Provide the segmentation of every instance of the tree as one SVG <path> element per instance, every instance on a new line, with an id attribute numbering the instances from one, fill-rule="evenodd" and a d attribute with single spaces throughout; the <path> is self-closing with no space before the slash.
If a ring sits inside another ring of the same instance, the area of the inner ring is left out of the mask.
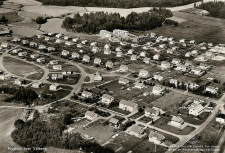
<path id="1" fill-rule="evenodd" d="M 43 24 L 47 22 L 47 19 L 41 16 L 38 16 L 35 21 L 37 24 Z"/>
<path id="2" fill-rule="evenodd" d="M 70 114 L 65 114 L 63 122 L 65 125 L 68 125 L 73 123 L 72 119 L 71 121 L 72 115 Z"/>

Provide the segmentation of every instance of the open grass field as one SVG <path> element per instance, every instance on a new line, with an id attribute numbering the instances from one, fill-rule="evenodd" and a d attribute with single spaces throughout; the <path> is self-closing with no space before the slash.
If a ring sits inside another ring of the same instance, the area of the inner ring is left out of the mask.
<path id="1" fill-rule="evenodd" d="M 187 20 L 187 22 L 182 22 L 179 26 L 175 27 L 169 26 L 165 26 L 152 30 L 152 31 L 158 33 L 156 34 L 166 36 L 178 38 L 194 39 L 197 41 L 201 42 L 206 41 L 206 42 L 223 43 L 225 42 L 225 28 L 224 30 L 225 20 L 221 19 L 203 16 L 188 13 L 180 12 L 173 12 L 174 16 L 180 18 Z"/>
<path id="2" fill-rule="evenodd" d="M 41 26 L 41 30 L 49 32 L 61 33 L 65 33 L 66 31 L 65 29 L 61 28 L 62 23 L 64 19 L 60 18 L 52 18 L 54 19 L 49 19 L 47 23 L 46 23 Z"/>
<path id="3" fill-rule="evenodd" d="M 14 123 L 18 118 L 19 120 L 20 115 L 22 111 L 22 109 L 10 108 L 0 108 L 0 141 L 0 147 L 1 153 L 9 153 L 8 147 L 21 147 L 19 146 L 13 142 L 12 137 L 11 139 L 11 134 L 14 129 Z M 23 151 L 18 151 L 18 153 L 23 153 Z"/>
<path id="4" fill-rule="evenodd" d="M 8 12 L 6 13 L 0 13 L 0 19 L 3 15 L 7 18 L 5 19 L 8 19 L 8 24 L 16 22 L 20 22 L 24 20 L 24 18 L 23 18 L 15 13 L 16 12 Z"/>
<path id="5" fill-rule="evenodd" d="M 29 75 L 33 75 L 30 77 L 38 80 L 42 77 L 44 72 L 43 71 L 42 69 L 36 66 L 20 60 L 10 57 L 4 57 L 3 62 L 6 69 L 10 72 L 16 75 L 24 77 L 25 76 L 27 76 L 29 79 Z M 34 77 L 33 74 L 38 74 L 38 75 Z M 40 77 L 37 77 L 38 76 Z"/>

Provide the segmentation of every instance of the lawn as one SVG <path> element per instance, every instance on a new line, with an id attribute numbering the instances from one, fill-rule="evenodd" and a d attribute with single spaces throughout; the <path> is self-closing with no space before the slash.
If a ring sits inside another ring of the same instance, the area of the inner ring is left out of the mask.
<path id="1" fill-rule="evenodd" d="M 50 76 L 48 80 L 48 81 L 53 83 L 66 84 L 70 85 L 74 85 L 78 82 L 80 78 L 80 74 L 76 74 L 74 75 L 68 75 L 67 78 L 60 80 L 52 80 Z M 74 76 L 72 77 L 70 79 L 70 76 Z"/>
<path id="2" fill-rule="evenodd" d="M 179 108 L 179 104 L 180 104 L 189 97 L 181 94 L 179 94 L 173 91 L 171 91 L 153 102 L 152 101 L 153 106 L 158 107 L 164 110 L 172 112 L 177 112 L 177 111 Z"/>
<path id="3" fill-rule="evenodd" d="M 164 130 L 166 130 L 173 133 L 181 135 L 186 135 L 190 133 L 194 130 L 195 130 L 195 128 L 190 126 L 187 126 L 183 129 L 181 129 L 168 125 L 168 121 L 169 122 L 171 121 L 171 117 L 161 116 L 162 117 L 154 122 L 154 126 L 155 126 Z"/>
<path id="4" fill-rule="evenodd" d="M 146 123 L 147 123 L 151 122 L 153 119 L 149 117 L 144 116 L 138 120 L 141 122 Z"/>
<path id="5" fill-rule="evenodd" d="M 203 42 L 223 43 L 225 42 L 225 31 L 224 27 L 225 23 L 225 20 L 221 19 L 204 16 L 187 13 L 181 12 L 173 12 L 174 16 L 180 18 L 187 20 L 187 22 L 183 22 L 178 26 L 177 27 L 171 26 L 164 26 L 153 30 L 154 33 L 155 31 L 157 35 L 160 35 L 172 37 L 180 39 L 181 38 L 191 39 L 195 39 L 196 41 Z"/>
<path id="6" fill-rule="evenodd" d="M 23 18 L 19 16 L 12 10 L 12 12 L 4 13 L 0 13 L 0 16 L 1 18 L 3 14 L 6 18 L 7 20 L 8 18 L 8 23 L 10 24 L 16 22 L 20 22 L 24 20 Z"/>
<path id="7" fill-rule="evenodd" d="M 4 57 L 3 62 L 4 65 L 7 70 L 16 75 L 24 77 L 25 76 L 33 78 L 38 80 L 39 79 L 43 76 L 43 70 L 39 67 L 17 59 L 10 57 Z M 37 76 L 35 77 L 32 75 L 36 74 Z"/>

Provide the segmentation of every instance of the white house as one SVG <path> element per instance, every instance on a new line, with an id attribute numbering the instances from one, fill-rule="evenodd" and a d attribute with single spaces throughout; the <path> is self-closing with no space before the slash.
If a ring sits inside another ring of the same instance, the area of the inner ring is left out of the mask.
<path id="1" fill-rule="evenodd" d="M 111 50 L 109 49 L 104 49 L 104 54 L 107 55 L 111 54 Z"/>
<path id="2" fill-rule="evenodd" d="M 166 61 L 162 61 L 161 64 L 161 68 L 167 69 L 170 68 L 170 63 Z"/>
<path id="3" fill-rule="evenodd" d="M 142 89 L 146 87 L 145 86 L 142 82 L 137 81 L 139 82 L 136 82 L 134 88 Z"/>
<path id="4" fill-rule="evenodd" d="M 25 57 L 29 54 L 26 52 L 19 52 L 18 55 L 20 57 Z"/>
<path id="5" fill-rule="evenodd" d="M 145 57 L 143 60 L 143 63 L 149 64 L 150 62 L 150 58 Z"/>
<path id="6" fill-rule="evenodd" d="M 173 58 L 171 63 L 175 65 L 182 63 L 181 62 L 181 60 L 176 58 Z"/>
<path id="7" fill-rule="evenodd" d="M 148 78 L 150 75 L 148 71 L 143 69 L 142 68 L 139 72 L 139 77 L 144 78 Z"/>
<path id="8" fill-rule="evenodd" d="M 19 78 L 15 80 L 15 84 L 20 86 L 24 84 L 25 82 L 25 80 L 21 78 Z"/>
<path id="9" fill-rule="evenodd" d="M 71 53 L 69 51 L 65 50 L 64 49 L 61 53 L 62 56 L 67 56 Z"/>
<path id="10" fill-rule="evenodd" d="M 146 108 L 145 111 L 145 115 L 146 117 L 155 118 L 159 116 L 160 114 L 160 112 L 157 108 L 156 110 L 153 106 L 153 108 Z"/>
<path id="11" fill-rule="evenodd" d="M 134 49 L 129 49 L 127 53 L 128 55 L 132 55 L 134 53 Z"/>
<path id="12" fill-rule="evenodd" d="M 55 48 L 53 47 L 49 47 L 46 49 L 50 52 L 54 52 L 55 50 Z"/>
<path id="13" fill-rule="evenodd" d="M 58 73 L 52 73 L 51 75 L 51 79 L 54 80 L 60 80 L 64 78 L 63 75 L 64 74 Z"/>
<path id="14" fill-rule="evenodd" d="M 114 101 L 114 97 L 110 95 L 106 94 L 103 94 L 102 97 L 102 101 L 101 99 L 102 103 L 103 103 L 108 105 Z"/>
<path id="15" fill-rule="evenodd" d="M 84 46 L 80 43 L 78 43 L 77 46 L 77 48 L 82 48 Z"/>
<path id="16" fill-rule="evenodd" d="M 54 65 L 59 63 L 59 61 L 57 60 L 52 60 L 48 63 L 51 65 Z"/>
<path id="17" fill-rule="evenodd" d="M 119 69 L 119 72 L 127 72 L 128 70 L 128 66 L 124 65 L 121 65 Z"/>
<path id="18" fill-rule="evenodd" d="M 94 61 L 95 66 L 96 65 L 100 65 L 101 63 L 101 59 L 99 58 L 95 58 Z"/>
<path id="19" fill-rule="evenodd" d="M 139 105 L 133 102 L 127 101 L 122 99 L 119 103 L 119 108 L 126 111 L 132 112 L 137 109 L 138 106 Z"/>
<path id="20" fill-rule="evenodd" d="M 2 48 L 6 48 L 10 46 L 9 45 L 7 42 L 2 42 L 1 45 Z"/>
<path id="21" fill-rule="evenodd" d="M 41 44 L 41 45 L 38 46 L 39 51 L 40 50 L 44 50 L 48 48 L 46 46 Z"/>
<path id="22" fill-rule="evenodd" d="M 42 58 L 38 58 L 36 61 L 39 63 L 41 63 L 45 62 L 45 58 L 44 57 L 40 57 Z"/>
<path id="23" fill-rule="evenodd" d="M 210 93 L 213 94 L 218 94 L 219 88 L 217 87 L 211 86 L 207 86 L 205 90 L 205 91 Z"/>
<path id="24" fill-rule="evenodd" d="M 131 60 L 132 61 L 136 61 L 137 59 L 137 55 L 131 55 L 130 61 Z"/>
<path id="25" fill-rule="evenodd" d="M 159 75 L 154 75 L 153 78 L 158 81 L 162 81 L 164 79 L 163 76 Z"/>
<path id="26" fill-rule="evenodd" d="M 156 95 L 160 95 L 163 94 L 164 90 L 165 92 L 165 87 L 164 87 L 160 85 L 155 85 L 152 90 L 152 93 Z"/>
<path id="27" fill-rule="evenodd" d="M 122 51 L 122 47 L 120 46 L 119 46 L 114 50 L 117 52 L 121 52 Z"/>
<path id="28" fill-rule="evenodd" d="M 116 57 L 122 57 L 123 55 L 123 53 L 121 52 L 116 52 Z"/>
<path id="29" fill-rule="evenodd" d="M 173 116 L 170 122 L 169 121 L 169 125 L 180 128 L 182 127 L 183 124 L 184 126 L 184 120 L 179 116 Z"/>
<path id="30" fill-rule="evenodd" d="M 146 57 L 146 52 L 144 51 L 140 53 L 140 57 Z"/>
<path id="31" fill-rule="evenodd" d="M 24 45 L 28 45 L 29 43 L 29 41 L 27 40 L 22 40 L 22 44 Z"/>
<path id="32" fill-rule="evenodd" d="M 87 111 L 85 114 L 85 118 L 89 120 L 93 120 L 97 118 L 98 116 L 98 114 L 97 114 L 92 111 Z"/>
<path id="33" fill-rule="evenodd" d="M 225 114 L 218 114 L 216 117 L 216 121 L 220 123 L 221 124 L 225 124 Z"/>
<path id="34" fill-rule="evenodd" d="M 149 141 L 155 143 L 153 144 L 158 144 L 159 145 L 164 144 L 165 136 L 161 134 L 156 131 L 151 131 L 149 135 Z"/>
<path id="35" fill-rule="evenodd" d="M 109 61 L 107 61 L 105 65 L 106 68 L 112 69 L 114 65 L 113 62 Z"/>
<path id="36" fill-rule="evenodd" d="M 187 70 L 187 69 L 186 65 L 178 64 L 176 68 L 174 69 L 176 70 L 186 72 Z"/>
<path id="37" fill-rule="evenodd" d="M 144 127 L 140 126 L 136 124 L 133 124 L 130 128 L 128 132 L 128 134 L 135 136 L 139 138 L 143 136 L 144 134 Z"/>
<path id="38" fill-rule="evenodd" d="M 104 46 L 104 50 L 110 50 L 111 45 L 109 44 L 105 44 Z"/>
<path id="39" fill-rule="evenodd" d="M 57 84 L 53 84 L 49 86 L 49 90 L 54 91 L 56 91 L 61 87 Z"/>
<path id="40" fill-rule="evenodd" d="M 65 41 L 65 45 L 69 46 L 73 46 L 74 44 L 74 42 L 69 41 Z"/>
<path id="41" fill-rule="evenodd" d="M 88 55 L 84 55 L 82 61 L 86 63 L 89 63 L 90 61 L 90 57 Z"/>
<path id="42" fill-rule="evenodd" d="M 93 46 L 91 50 L 93 53 L 96 53 L 101 51 L 101 49 L 95 46 Z"/>
<path id="43" fill-rule="evenodd" d="M 96 81 L 102 81 L 103 79 L 102 73 L 101 75 L 98 71 L 94 74 L 94 76 L 93 80 Z"/>
<path id="44" fill-rule="evenodd" d="M 204 110 L 205 108 L 200 104 L 198 104 L 194 106 L 189 109 L 189 114 L 192 115 L 197 116 L 201 114 Z"/>
<path id="45" fill-rule="evenodd" d="M 40 88 L 44 86 L 44 83 L 40 82 L 36 82 L 32 84 L 32 87 L 35 88 Z"/>
<path id="46" fill-rule="evenodd" d="M 30 42 L 29 46 L 32 47 L 37 47 L 39 45 L 35 42 Z"/>
<path id="47" fill-rule="evenodd" d="M 194 68 L 194 66 L 191 70 L 191 74 L 192 73 L 196 75 L 202 75 L 206 72 L 204 71 L 203 70 L 199 68 Z"/>
<path id="48" fill-rule="evenodd" d="M 154 61 L 155 60 L 159 60 L 160 58 L 160 54 L 157 54 L 153 56 Z"/>
<path id="49" fill-rule="evenodd" d="M 62 70 L 62 65 L 53 65 L 53 69 L 56 70 Z"/>
<path id="50" fill-rule="evenodd" d="M 92 98 L 93 96 L 93 94 L 92 93 L 87 91 L 83 91 L 81 95 L 86 98 Z"/>
<path id="51" fill-rule="evenodd" d="M 129 80 L 124 78 L 120 78 L 118 82 L 120 84 L 125 85 L 129 83 Z"/>
<path id="52" fill-rule="evenodd" d="M 72 58 L 76 59 L 80 57 L 79 53 L 73 52 L 71 55 Z"/>

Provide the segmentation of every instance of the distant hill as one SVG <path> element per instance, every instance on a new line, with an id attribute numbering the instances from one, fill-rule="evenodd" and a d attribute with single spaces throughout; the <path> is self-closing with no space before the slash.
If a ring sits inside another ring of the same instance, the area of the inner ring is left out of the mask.
<path id="1" fill-rule="evenodd" d="M 147 7 L 172 7 L 186 5 L 192 3 L 194 3 L 199 1 L 201 0 L 38 0 L 36 1 L 42 2 L 43 5 L 48 5 L 67 6 L 73 6 L 92 7 L 102 7 L 121 8 L 128 8 Z"/>

